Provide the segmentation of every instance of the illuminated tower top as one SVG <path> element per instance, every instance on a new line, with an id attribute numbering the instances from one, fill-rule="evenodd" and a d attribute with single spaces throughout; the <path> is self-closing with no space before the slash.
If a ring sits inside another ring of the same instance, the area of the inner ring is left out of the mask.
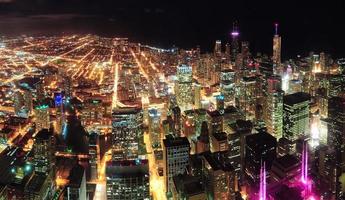
<path id="1" fill-rule="evenodd" d="M 273 38 L 273 58 L 274 70 L 274 74 L 278 74 L 277 75 L 281 74 L 281 69 L 279 69 L 281 64 L 281 38 L 278 34 L 278 23 L 275 23 L 275 34 Z"/>
<path id="2" fill-rule="evenodd" d="M 275 35 L 278 35 L 278 23 L 275 23 Z"/>

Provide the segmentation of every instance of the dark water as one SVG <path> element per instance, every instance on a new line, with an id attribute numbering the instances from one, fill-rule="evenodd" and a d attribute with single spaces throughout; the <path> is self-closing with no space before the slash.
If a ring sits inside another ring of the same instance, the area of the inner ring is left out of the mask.
<path id="1" fill-rule="evenodd" d="M 229 41 L 229 34 L 234 20 L 238 20 L 242 39 L 250 41 L 250 48 L 252 52 L 260 52 L 271 54 L 272 50 L 273 23 L 279 21 L 279 31 L 282 36 L 282 54 L 285 59 L 293 57 L 299 54 L 305 55 L 310 51 L 331 53 L 335 57 L 345 57 L 345 12 L 343 8 L 343 4 L 339 4 L 340 7 L 333 11 L 335 5 L 329 7 L 320 5 L 314 6 L 312 4 L 299 8 L 298 4 L 287 7 L 276 6 L 266 8 L 267 4 L 253 6 L 249 3 L 244 3 L 240 9 L 236 9 L 233 5 L 225 4 L 229 7 L 215 4 L 198 6 L 189 3 L 186 7 L 180 6 L 159 8 L 153 6 L 146 8 L 141 5 L 139 8 L 109 9 L 110 11 L 81 14 L 57 14 L 39 15 L 27 14 L 5 15 L 0 17 L 0 35 L 12 36 L 23 35 L 55 35 L 75 33 L 90 33 L 110 37 L 116 36 L 121 37 L 128 37 L 132 41 L 139 42 L 165 48 L 175 45 L 184 48 L 190 48 L 200 44 L 202 51 L 208 51 L 212 50 L 215 40 L 220 39 L 224 42 Z"/>

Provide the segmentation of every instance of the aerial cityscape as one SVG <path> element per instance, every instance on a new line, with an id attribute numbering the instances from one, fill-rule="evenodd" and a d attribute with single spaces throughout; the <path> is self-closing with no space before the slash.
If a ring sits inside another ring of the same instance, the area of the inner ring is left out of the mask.
<path id="1" fill-rule="evenodd" d="M 259 52 L 258 42 L 254 51 L 251 45 L 253 38 L 246 39 L 241 20 L 233 19 L 225 38 L 212 40 L 212 47 L 196 46 L 185 48 L 171 43 L 170 47 L 119 35 L 108 36 L 94 33 L 76 33 L 70 32 L 29 34 L 29 29 L 17 34 L 4 29 L 5 34 L 0 33 L 0 200 L 213 200 L 345 200 L 345 55 L 339 57 L 343 52 L 332 54 L 319 48 L 314 51 L 299 51 L 292 57 L 291 49 L 284 55 L 284 45 L 289 42 L 280 31 L 284 24 L 271 19 L 269 51 Z M 12 8 L 13 0 L 0 2 L 0 8 Z"/>

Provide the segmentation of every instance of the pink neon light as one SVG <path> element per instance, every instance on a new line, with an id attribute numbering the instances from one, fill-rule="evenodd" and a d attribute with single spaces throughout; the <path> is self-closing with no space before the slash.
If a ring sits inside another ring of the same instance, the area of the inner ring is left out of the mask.
<path id="1" fill-rule="evenodd" d="M 259 196 L 259 200 L 266 200 L 266 177 L 265 162 L 264 162 L 260 169 L 260 185 Z"/>

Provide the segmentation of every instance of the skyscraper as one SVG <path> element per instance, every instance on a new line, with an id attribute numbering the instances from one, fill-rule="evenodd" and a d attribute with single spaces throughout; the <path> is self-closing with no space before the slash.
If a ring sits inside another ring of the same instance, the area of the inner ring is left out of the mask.
<path id="1" fill-rule="evenodd" d="M 54 135 L 52 130 L 44 129 L 42 129 L 36 134 L 35 139 L 33 146 L 33 151 L 34 157 L 33 162 L 35 169 L 36 172 L 39 172 L 48 174 L 48 173 L 51 169 L 51 168 L 55 163 L 55 142 Z"/>
<path id="2" fill-rule="evenodd" d="M 175 84 L 175 93 L 177 101 L 178 104 L 181 109 L 182 112 L 192 107 L 193 103 L 192 86 L 192 82 L 193 78 L 192 73 L 192 68 L 189 66 L 183 64 L 177 67 L 177 72 L 176 77 L 177 75 L 177 80 Z"/>
<path id="3" fill-rule="evenodd" d="M 233 24 L 233 28 L 231 34 L 232 41 L 231 42 L 231 60 L 233 63 L 235 62 L 240 51 L 239 40 L 239 31 L 237 22 L 235 21 Z"/>
<path id="4" fill-rule="evenodd" d="M 275 27 L 275 34 L 273 38 L 273 56 L 274 70 L 274 74 L 278 74 L 279 75 L 280 73 L 279 68 L 280 70 L 281 60 L 281 38 L 278 34 L 278 25 L 276 22 Z"/>
<path id="5" fill-rule="evenodd" d="M 149 172 L 148 160 L 142 160 L 136 159 L 138 160 L 111 161 L 106 167 L 106 171 L 107 181 L 106 185 L 107 197 L 108 200 L 149 200 L 150 198 Z"/>
<path id="6" fill-rule="evenodd" d="M 265 124 L 266 122 L 267 131 L 278 139 L 282 138 L 283 132 L 283 97 L 284 93 L 281 89 L 281 80 L 280 76 L 274 76 L 268 78 L 268 85 L 267 92 L 265 96 L 264 118 Z"/>
<path id="7" fill-rule="evenodd" d="M 232 105 L 235 105 L 235 71 L 228 69 L 226 70 L 222 70 L 220 74 L 220 90 L 224 97 L 224 101 L 225 107 Z"/>
<path id="8" fill-rule="evenodd" d="M 112 140 L 113 160 L 131 159 L 135 159 L 138 155 L 139 143 L 139 138 L 143 136 L 143 127 L 142 129 L 143 121 L 143 114 L 141 108 L 114 108 L 112 115 Z"/>
<path id="9" fill-rule="evenodd" d="M 246 136 L 245 160 L 245 170 L 246 178 L 249 182 L 249 183 L 255 185 L 253 186 L 258 186 L 260 178 L 260 173 L 261 163 L 265 163 L 267 172 L 271 169 L 273 161 L 276 157 L 276 152 L 277 142 L 275 138 L 270 134 L 264 131 L 260 131 L 259 133 Z"/>
<path id="10" fill-rule="evenodd" d="M 283 136 L 292 142 L 294 142 L 298 139 L 302 137 L 308 137 L 310 132 L 309 119 L 309 115 L 310 109 L 309 105 L 310 101 L 310 95 L 302 92 L 296 93 L 284 96 L 283 101 L 284 105 L 283 106 Z"/>
<path id="11" fill-rule="evenodd" d="M 34 111 L 35 118 L 36 130 L 36 131 L 40 131 L 42 129 L 49 129 L 50 127 L 50 120 L 49 109 L 48 105 L 40 105 L 42 106 L 37 106 Z"/>
<path id="12" fill-rule="evenodd" d="M 222 48 L 221 40 L 217 40 L 215 44 L 214 53 L 215 56 L 217 57 L 221 57 L 222 51 L 221 52 Z"/>
<path id="13" fill-rule="evenodd" d="M 163 140 L 163 149 L 164 175 L 165 181 L 166 191 L 168 194 L 172 192 L 171 190 L 173 182 L 172 178 L 176 175 L 180 174 L 184 174 L 187 166 L 188 166 L 189 160 L 190 145 L 188 139 L 185 137 L 167 137 L 167 138 Z"/>

